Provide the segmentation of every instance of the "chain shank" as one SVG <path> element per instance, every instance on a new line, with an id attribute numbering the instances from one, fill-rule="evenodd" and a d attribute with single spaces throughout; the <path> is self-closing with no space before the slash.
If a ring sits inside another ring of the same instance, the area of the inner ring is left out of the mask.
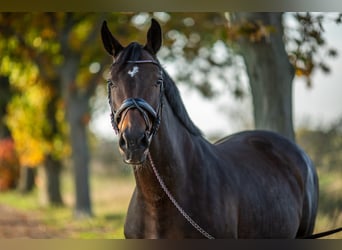
<path id="1" fill-rule="evenodd" d="M 153 171 L 161 187 L 168 197 L 173 204 L 185 219 L 198 231 L 204 236 L 208 239 L 216 239 L 212 236 L 201 227 L 186 213 L 175 199 L 166 186 L 164 182 L 160 176 L 155 166 L 151 156 L 149 152 L 148 154 L 148 157 Z"/>

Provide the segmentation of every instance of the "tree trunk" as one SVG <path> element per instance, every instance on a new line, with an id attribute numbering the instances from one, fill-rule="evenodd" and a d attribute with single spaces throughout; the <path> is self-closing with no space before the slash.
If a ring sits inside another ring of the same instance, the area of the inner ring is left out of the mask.
<path id="1" fill-rule="evenodd" d="M 12 137 L 11 132 L 8 127 L 5 120 L 7 115 L 7 111 L 8 105 L 11 100 L 14 93 L 11 89 L 9 78 L 10 77 L 6 76 L 0 75 L 0 89 L 1 87 L 0 96 L 0 140 L 2 149 L 2 153 L 0 157 L 0 189 L 4 190 L 16 188 L 18 183 L 20 180 L 20 169 L 19 158 L 15 150 L 15 145 Z"/>
<path id="2" fill-rule="evenodd" d="M 89 32 L 87 37 L 80 46 L 76 48 L 69 43 L 72 41 L 71 35 L 74 31 L 74 29 L 83 19 L 88 18 L 86 14 L 80 18 L 79 14 L 69 13 L 66 14 L 62 30 L 59 39 L 64 60 L 60 68 L 60 72 L 63 96 L 66 106 L 66 116 L 70 131 L 70 136 L 72 151 L 73 166 L 75 182 L 76 198 L 75 217 L 87 217 L 92 216 L 89 182 L 89 167 L 90 157 L 88 145 L 87 128 L 90 119 L 89 110 L 89 99 L 94 94 L 96 87 L 96 79 L 102 75 L 100 73 L 91 78 L 95 81 L 89 81 L 81 86 L 77 85 L 76 80 L 80 67 L 81 58 L 83 58 L 84 48 L 93 44 L 98 37 L 98 31 L 97 27 L 102 23 L 102 18 L 96 18 L 97 24 L 93 30 Z"/>
<path id="3" fill-rule="evenodd" d="M 69 125 L 70 137 L 72 151 L 73 169 L 74 174 L 75 194 L 76 203 L 75 206 L 74 216 L 78 218 L 88 217 L 92 217 L 89 182 L 89 153 L 87 133 L 87 118 L 89 110 L 88 104 L 89 98 L 87 95 L 77 88 L 75 81 L 79 66 L 80 57 L 69 52 L 69 55 L 65 57 L 64 65 L 61 71 L 63 97 L 66 104 L 66 118 Z"/>
<path id="4" fill-rule="evenodd" d="M 60 160 L 56 159 L 54 159 L 50 154 L 46 156 L 45 155 L 44 170 L 45 170 L 46 186 L 47 202 L 49 205 L 56 206 L 62 206 L 63 204 L 60 188 L 60 176 L 62 168 L 62 164 Z"/>
<path id="5" fill-rule="evenodd" d="M 51 153 L 45 155 L 44 165 L 46 184 L 43 191 L 47 200 L 42 202 L 54 206 L 62 206 L 63 204 L 61 192 L 60 181 L 60 176 L 62 168 L 62 161 L 53 156 Z M 53 94 L 48 103 L 46 113 L 46 119 L 48 120 L 49 128 L 45 132 L 45 136 L 46 140 L 51 141 L 55 138 L 54 137 L 59 135 L 60 133 L 56 116 L 58 110 L 57 109 L 58 102 L 61 96 L 61 92 L 58 83 L 58 79 L 51 80 L 49 88 L 50 87 Z"/>
<path id="6" fill-rule="evenodd" d="M 10 138 L 11 134 L 8 127 L 7 126 L 5 121 L 5 117 L 7 113 L 7 106 L 10 101 L 13 94 L 11 90 L 10 85 L 9 78 L 6 76 L 1 76 L 0 74 L 0 85 L 1 89 L 0 96 L 0 139 L 5 138 Z"/>
<path id="7" fill-rule="evenodd" d="M 271 26 L 275 31 L 257 41 L 252 41 L 245 37 L 238 41 L 239 51 L 244 59 L 249 78 L 253 101 L 255 128 L 260 129 L 272 130 L 279 133 L 294 141 L 295 139 L 292 116 L 292 83 L 294 75 L 294 70 L 288 59 L 283 39 L 283 34 L 282 13 L 271 13 L 266 12 L 262 13 L 234 13 L 233 23 L 240 24 L 246 22 L 256 24 L 260 21 L 264 27 Z"/>
<path id="8" fill-rule="evenodd" d="M 35 181 L 36 169 L 32 167 L 22 166 L 20 168 L 20 176 L 19 180 L 18 187 L 19 192 L 24 193 L 22 194 L 28 193 L 32 191 L 35 185 Z"/>
<path id="9" fill-rule="evenodd" d="M 87 122 L 83 119 L 88 115 L 86 110 L 88 106 L 88 99 L 83 96 L 72 96 L 74 97 L 68 100 L 68 110 L 67 114 L 70 127 L 70 136 L 72 149 L 72 153 L 74 169 L 75 186 L 76 194 L 76 200 L 75 217 L 87 217 L 92 216 L 89 187 L 89 152 L 86 127 Z"/>

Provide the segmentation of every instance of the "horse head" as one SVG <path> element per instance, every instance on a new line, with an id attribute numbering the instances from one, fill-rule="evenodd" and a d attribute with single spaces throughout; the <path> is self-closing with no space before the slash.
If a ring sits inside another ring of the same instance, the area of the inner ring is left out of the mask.
<path id="1" fill-rule="evenodd" d="M 119 135 L 119 148 L 125 162 L 129 164 L 139 165 L 145 161 L 152 138 L 157 131 L 160 121 L 162 107 L 163 89 L 163 74 L 162 69 L 155 55 L 161 47 L 162 39 L 161 26 L 153 19 L 147 34 L 147 43 L 143 45 L 134 42 L 125 47 L 114 37 L 108 28 L 106 22 L 103 23 L 101 33 L 104 47 L 108 53 L 112 56 L 113 60 L 108 81 L 108 89 L 109 103 L 111 108 L 112 124 L 114 129 Z"/>

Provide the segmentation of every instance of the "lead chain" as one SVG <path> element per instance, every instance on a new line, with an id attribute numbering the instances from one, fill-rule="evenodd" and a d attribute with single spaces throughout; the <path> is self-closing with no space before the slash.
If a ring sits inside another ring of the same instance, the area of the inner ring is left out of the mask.
<path id="1" fill-rule="evenodd" d="M 185 212 L 172 195 L 166 186 L 159 174 L 152 160 L 150 153 L 148 153 L 148 157 L 152 167 L 154 173 L 160 185 L 170 200 L 177 209 L 188 222 L 198 231 L 204 236 L 209 239 L 216 239 L 212 236 L 201 227 Z"/>

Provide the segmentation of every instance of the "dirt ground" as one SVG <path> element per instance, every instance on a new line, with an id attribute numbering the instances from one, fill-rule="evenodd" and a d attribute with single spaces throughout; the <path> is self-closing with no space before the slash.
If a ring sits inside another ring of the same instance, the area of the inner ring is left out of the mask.
<path id="1" fill-rule="evenodd" d="M 47 227 L 42 220 L 37 218 L 37 216 L 22 212 L 16 210 L 10 207 L 0 204 L 0 239 L 9 238 L 33 238 L 37 239 L 56 238 L 64 238 L 62 233 Z"/>

